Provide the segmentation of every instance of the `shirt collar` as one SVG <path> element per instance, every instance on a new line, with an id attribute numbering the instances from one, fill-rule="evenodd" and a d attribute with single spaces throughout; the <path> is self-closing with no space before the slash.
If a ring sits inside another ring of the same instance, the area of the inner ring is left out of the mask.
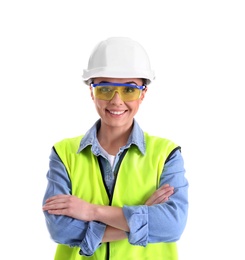
<path id="1" fill-rule="evenodd" d="M 101 152 L 97 137 L 97 129 L 99 129 L 101 123 L 101 119 L 98 119 L 94 124 L 85 134 L 80 143 L 79 150 L 78 148 L 78 153 L 80 152 L 88 146 L 91 145 L 91 150 L 94 154 L 98 156 Z M 130 147 L 132 144 L 136 145 L 142 154 L 145 154 L 145 142 L 144 133 L 134 118 L 133 124 L 133 128 L 126 145 L 124 148 L 126 149 Z"/>

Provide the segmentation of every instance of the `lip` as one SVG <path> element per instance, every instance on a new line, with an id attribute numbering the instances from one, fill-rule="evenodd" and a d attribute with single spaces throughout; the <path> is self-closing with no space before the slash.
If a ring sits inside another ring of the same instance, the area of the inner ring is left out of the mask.
<path id="1" fill-rule="evenodd" d="M 127 110 L 112 110 L 106 109 L 107 112 L 111 115 L 116 116 L 120 116 L 126 113 Z"/>

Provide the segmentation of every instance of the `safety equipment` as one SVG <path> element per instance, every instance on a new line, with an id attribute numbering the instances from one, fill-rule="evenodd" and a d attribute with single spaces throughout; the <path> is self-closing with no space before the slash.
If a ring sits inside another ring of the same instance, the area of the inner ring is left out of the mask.
<path id="1" fill-rule="evenodd" d="M 78 151 L 81 140 L 84 136 L 80 136 L 73 138 L 69 138 L 55 144 L 54 147 L 59 157 L 66 168 L 71 182 L 73 195 L 92 203 L 107 206 L 123 207 L 125 205 L 144 205 L 146 199 L 146 195 L 149 197 L 160 184 L 162 172 L 165 163 L 174 150 L 179 149 L 178 145 L 167 139 L 157 137 L 144 133 L 144 141 L 147 148 L 146 153 L 142 156 L 137 147 L 132 145 L 123 151 L 127 151 L 119 167 L 118 172 L 113 189 L 111 198 L 109 198 L 103 179 L 101 175 L 101 170 L 97 158 L 88 147 Z M 86 241 L 83 247 L 75 246 L 69 246 L 62 244 L 57 245 L 55 260 L 65 260 L 69 259 L 78 260 L 92 260 L 105 259 L 122 260 L 124 255 L 128 259 L 178 260 L 177 242 L 157 243 L 148 243 L 144 236 L 141 240 L 132 239 L 136 236 L 134 232 L 130 232 L 127 239 L 103 243 L 95 250 L 94 254 L 88 257 L 80 254 L 82 248 L 90 249 L 94 244 L 88 247 Z M 146 216 L 142 216 L 148 229 L 150 229 Z M 141 218 L 132 214 L 130 218 L 134 220 Z M 88 228 L 86 235 L 93 232 Z M 130 244 L 129 241 L 136 244 Z"/>
<path id="2" fill-rule="evenodd" d="M 83 74 L 82 76 L 86 84 L 90 85 L 93 79 L 97 77 L 122 78 L 140 78 L 145 79 L 145 83 L 146 85 L 150 84 L 155 77 L 154 72 L 151 68 L 149 58 L 144 48 L 137 42 L 127 37 L 112 37 L 100 42 L 94 49 L 89 59 L 88 65 L 87 69 L 83 69 Z"/>
<path id="3" fill-rule="evenodd" d="M 91 84 L 91 85 L 94 89 L 94 94 L 96 98 L 109 101 L 113 98 L 116 92 L 118 93 L 122 101 L 127 102 L 136 100 L 140 98 L 142 91 L 145 87 L 146 86 L 139 86 L 134 84 L 116 83 L 101 83 L 97 84 Z"/>

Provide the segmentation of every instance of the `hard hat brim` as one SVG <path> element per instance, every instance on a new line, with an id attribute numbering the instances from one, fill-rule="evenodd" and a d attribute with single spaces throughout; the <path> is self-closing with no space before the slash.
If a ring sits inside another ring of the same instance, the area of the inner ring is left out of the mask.
<path id="1" fill-rule="evenodd" d="M 150 75 L 149 76 L 149 71 L 143 71 L 141 70 L 139 74 L 139 71 L 129 70 L 131 71 L 113 70 L 115 71 L 110 70 L 109 73 L 106 68 L 98 68 L 89 70 L 85 69 L 83 70 L 83 74 L 82 76 L 85 83 L 89 85 L 92 81 L 93 78 L 103 77 L 114 78 L 141 78 L 146 80 L 146 84 L 149 85 L 155 78 L 154 70 L 153 72 L 152 70 Z"/>

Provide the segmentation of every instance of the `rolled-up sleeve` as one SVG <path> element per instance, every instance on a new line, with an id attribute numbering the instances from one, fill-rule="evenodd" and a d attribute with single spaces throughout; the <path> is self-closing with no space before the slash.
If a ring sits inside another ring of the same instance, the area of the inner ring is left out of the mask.
<path id="1" fill-rule="evenodd" d="M 96 250 L 101 244 L 102 238 L 103 238 L 106 227 L 106 225 L 102 223 L 98 222 L 90 221 L 92 222 L 89 222 L 87 231 L 85 236 L 80 245 L 80 255 L 88 256 L 92 256 Z"/>
<path id="2" fill-rule="evenodd" d="M 130 228 L 130 232 L 126 234 L 128 234 L 128 239 L 130 243 L 131 244 L 135 245 L 146 246 L 148 242 L 148 228 L 149 230 L 148 223 L 148 207 L 146 206 L 138 206 L 134 207 L 128 206 L 124 206 L 123 208 L 123 212 L 127 220 L 128 225 Z"/>

